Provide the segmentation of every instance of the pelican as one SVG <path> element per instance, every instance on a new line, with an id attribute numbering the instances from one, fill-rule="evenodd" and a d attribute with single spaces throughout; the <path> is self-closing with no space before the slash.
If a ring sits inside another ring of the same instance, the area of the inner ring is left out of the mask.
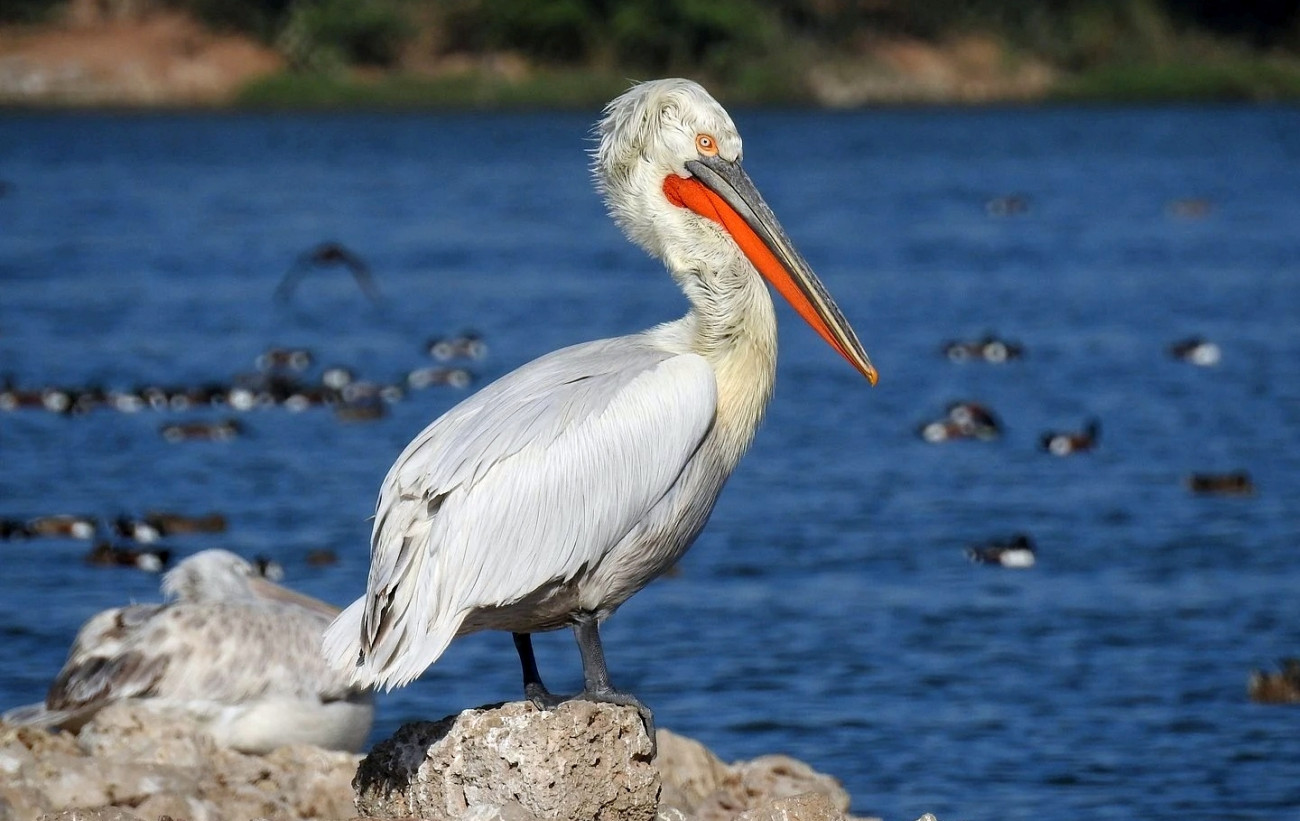
<path id="1" fill-rule="evenodd" d="M 325 656 L 357 684 L 391 688 L 409 683 L 439 658 L 454 638 L 487 628 L 511 632 L 522 667 L 525 696 L 544 711 L 566 699 L 547 691 L 535 663 L 531 634 L 572 626 L 583 664 L 584 690 L 575 697 L 636 707 L 654 743 L 653 715 L 634 695 L 614 689 L 607 670 L 598 626 L 628 598 L 677 562 L 702 529 L 728 476 L 752 440 L 773 390 L 777 344 L 775 309 L 763 280 L 770 282 L 835 350 L 874 384 L 877 373 L 845 317 L 789 239 L 741 166 L 742 141 L 729 115 L 701 86 L 683 79 L 668 79 L 637 84 L 606 106 L 593 159 L 594 178 L 612 217 L 630 239 L 664 264 L 691 304 L 686 316 L 636 334 L 574 345 L 530 362 L 472 395 L 425 428 L 401 453 L 383 481 L 377 505 L 366 594 L 346 608 L 325 634 Z"/>
<path id="2" fill-rule="evenodd" d="M 251 563 L 225 550 L 206 550 L 188 558 L 163 577 L 162 588 L 168 603 L 114 608 L 95 614 L 81 629 L 44 702 L 12 709 L 1 717 L 8 723 L 77 731 L 106 705 L 127 699 L 159 712 L 191 719 L 220 745 L 245 752 L 262 753 L 283 745 L 301 743 L 356 752 L 364 743 L 373 719 L 372 693 L 348 683 L 347 677 L 327 668 L 318 651 L 323 631 L 339 609 L 261 578 Z"/>

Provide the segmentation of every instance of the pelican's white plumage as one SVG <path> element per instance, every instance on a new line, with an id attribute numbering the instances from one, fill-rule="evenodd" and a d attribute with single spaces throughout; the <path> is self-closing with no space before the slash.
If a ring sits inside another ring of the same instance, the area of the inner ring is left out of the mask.
<path id="1" fill-rule="evenodd" d="M 131 605 L 99 612 L 82 627 L 44 702 L 11 710 L 2 716 L 6 722 L 77 730 L 108 704 L 129 699 L 156 711 L 194 720 L 219 744 L 247 752 L 265 752 L 285 744 L 305 743 L 335 749 L 358 750 L 364 742 L 374 717 L 371 693 L 350 683 L 347 676 L 327 668 L 319 653 L 321 635 L 339 609 L 260 578 L 251 564 L 227 550 L 207 550 L 186 559 L 164 577 L 162 588 L 171 601 L 160 605 Z"/>
<path id="2" fill-rule="evenodd" d="M 727 477 L 752 439 L 773 389 L 777 329 L 773 305 L 760 273 L 774 283 L 823 337 L 873 382 L 876 374 L 851 329 L 740 168 L 741 140 L 728 114 L 703 88 L 687 80 L 663 80 L 637 85 L 607 106 L 593 163 L 596 182 L 614 219 L 631 239 L 665 264 L 692 304 L 687 316 L 634 335 L 575 345 L 534 360 L 471 396 L 423 430 L 396 459 L 379 492 L 367 593 L 345 610 L 326 633 L 325 656 L 361 684 L 393 687 L 409 682 L 436 660 L 456 636 L 487 628 L 513 632 L 524 669 L 525 691 L 543 707 L 553 702 L 535 670 L 529 634 L 573 624 L 583 656 L 586 696 L 637 705 L 649 723 L 649 710 L 609 685 L 596 626 L 626 599 L 678 560 L 701 530 Z"/>

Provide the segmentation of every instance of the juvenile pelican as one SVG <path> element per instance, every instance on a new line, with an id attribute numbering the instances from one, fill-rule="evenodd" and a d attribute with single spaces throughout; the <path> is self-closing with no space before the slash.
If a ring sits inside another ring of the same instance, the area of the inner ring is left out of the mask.
<path id="1" fill-rule="evenodd" d="M 107 705 L 125 699 L 197 722 L 218 744 L 247 752 L 264 753 L 279 746 L 298 743 L 355 751 L 364 743 L 373 719 L 372 694 L 347 682 L 347 676 L 327 668 L 318 651 L 323 630 L 338 613 L 337 608 L 270 582 L 239 556 L 223 550 L 207 550 L 191 556 L 163 577 L 162 590 L 171 601 L 160 605 L 134 605 L 98 612 L 80 629 L 64 665 L 42 703 L 16 708 L 2 715 L 7 723 L 77 730 Z"/>
<path id="2" fill-rule="evenodd" d="M 454 637 L 485 629 L 511 631 L 522 664 L 525 695 L 544 710 L 564 700 L 545 690 L 534 659 L 530 634 L 572 625 L 581 654 L 585 688 L 578 697 L 635 706 L 654 738 L 652 715 L 634 696 L 613 689 L 607 671 L 597 626 L 624 601 L 679 560 L 703 527 L 724 483 L 749 445 L 770 397 L 775 374 L 776 320 L 765 277 L 825 340 L 873 383 L 877 375 L 855 334 L 741 168 L 741 140 L 729 115 L 702 87 L 688 80 L 670 79 L 638 84 L 606 106 L 593 172 L 611 215 L 631 240 L 662 261 L 691 302 L 687 316 L 637 334 L 576 345 L 544 356 L 499 379 L 431 423 L 406 447 L 386 476 L 378 498 L 367 593 L 344 611 L 325 633 L 325 655 L 357 683 L 390 688 L 408 683 L 439 658 Z"/>

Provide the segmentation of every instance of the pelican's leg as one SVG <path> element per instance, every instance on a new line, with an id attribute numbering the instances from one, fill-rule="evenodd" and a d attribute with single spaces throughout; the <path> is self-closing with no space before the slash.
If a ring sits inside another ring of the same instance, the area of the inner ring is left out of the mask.
<path id="1" fill-rule="evenodd" d="M 634 707 L 639 713 L 651 742 L 651 758 L 655 755 L 656 743 L 655 726 L 651 710 L 632 694 L 616 690 L 610 682 L 598 629 L 597 619 L 591 614 L 581 614 L 574 625 L 574 631 L 581 656 L 584 675 L 584 690 L 578 697 L 587 700 Z"/>
<path id="2" fill-rule="evenodd" d="M 523 673 L 525 695 L 539 710 L 552 710 L 566 698 L 549 692 L 542 681 L 535 660 L 530 633 L 512 633 L 513 640 L 520 659 Z"/>

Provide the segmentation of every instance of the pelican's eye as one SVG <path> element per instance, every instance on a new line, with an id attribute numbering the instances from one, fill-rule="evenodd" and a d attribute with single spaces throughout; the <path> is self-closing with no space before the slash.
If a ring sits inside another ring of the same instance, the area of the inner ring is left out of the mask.
<path id="1" fill-rule="evenodd" d="M 712 157 L 718 154 L 717 142 L 713 136 L 701 133 L 697 135 L 695 141 L 697 149 L 701 155 Z"/>

